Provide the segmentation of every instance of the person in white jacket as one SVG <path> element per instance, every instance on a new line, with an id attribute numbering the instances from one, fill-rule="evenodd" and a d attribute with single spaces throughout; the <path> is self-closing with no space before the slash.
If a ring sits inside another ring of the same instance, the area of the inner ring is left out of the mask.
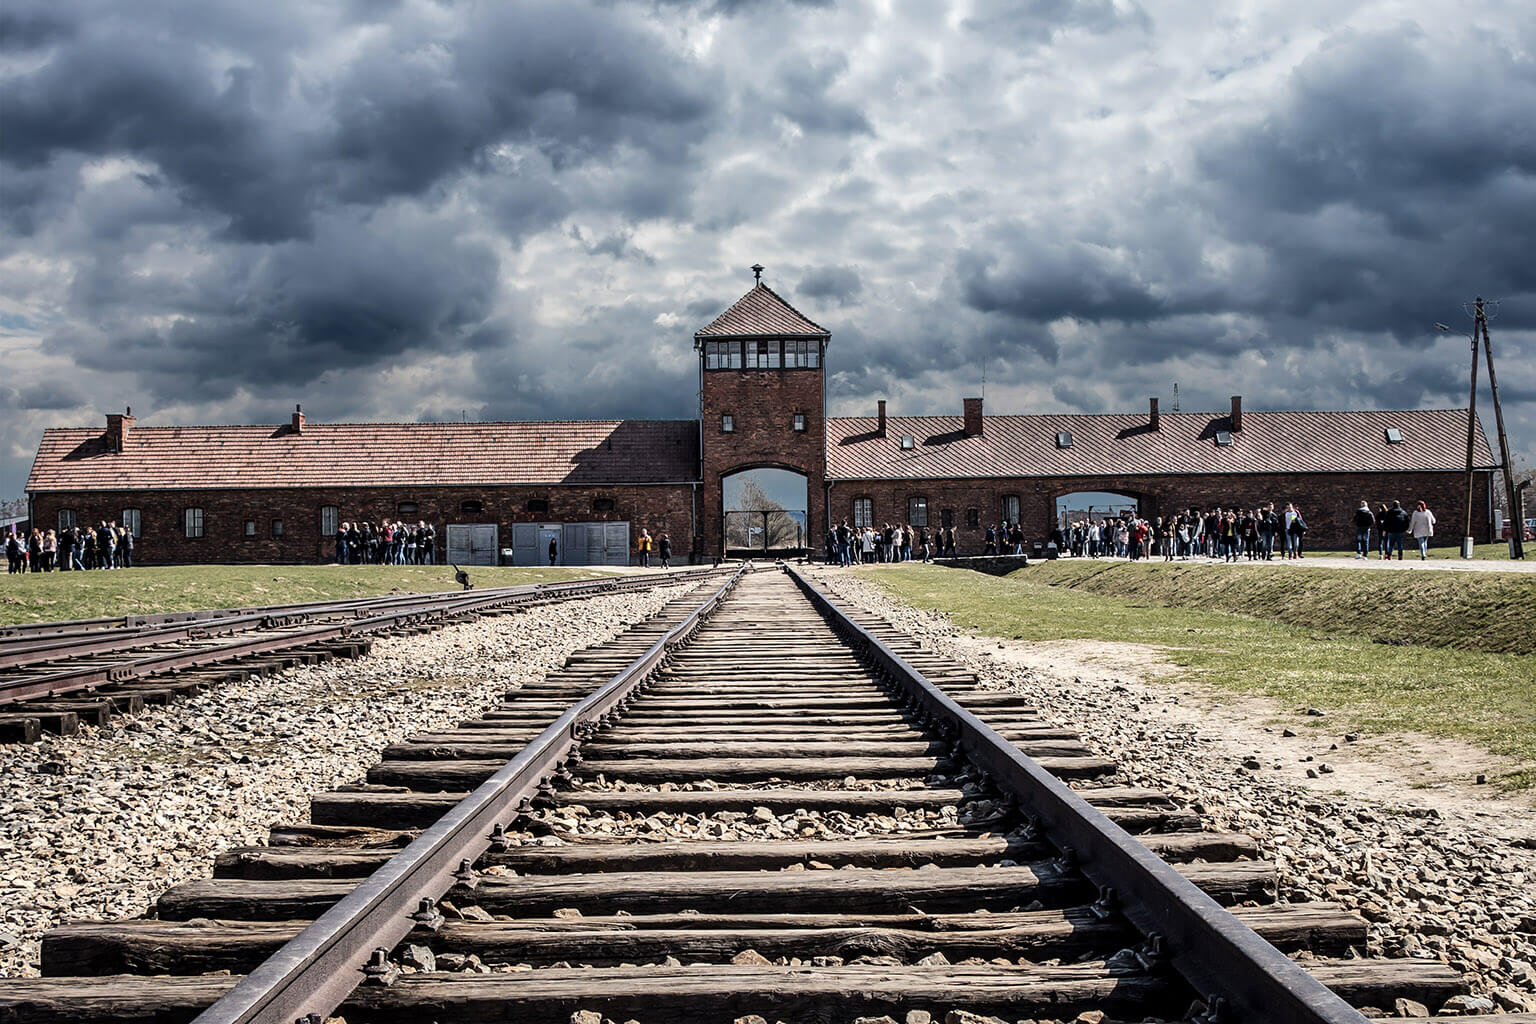
<path id="1" fill-rule="evenodd" d="M 1426 559 L 1430 539 L 1433 535 L 1433 528 L 1436 520 L 1433 514 L 1427 507 L 1425 501 L 1417 501 L 1417 506 L 1410 519 L 1410 532 L 1417 542 L 1419 547 L 1421 560 Z"/>

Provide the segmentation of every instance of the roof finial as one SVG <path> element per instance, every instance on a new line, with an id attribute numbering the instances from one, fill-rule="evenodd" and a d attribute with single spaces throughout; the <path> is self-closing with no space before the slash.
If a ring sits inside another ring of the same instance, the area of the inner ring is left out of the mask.
<path id="1" fill-rule="evenodd" d="M 760 284 L 761 280 L 761 274 L 765 268 L 760 264 L 755 264 L 750 268 L 754 273 L 754 278 L 756 283 Z"/>

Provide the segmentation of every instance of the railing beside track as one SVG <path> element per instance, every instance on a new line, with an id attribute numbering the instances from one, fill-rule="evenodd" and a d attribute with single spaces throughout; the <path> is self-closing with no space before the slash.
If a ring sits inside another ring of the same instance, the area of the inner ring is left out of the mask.
<path id="1" fill-rule="evenodd" d="M 0 681 L 0 704 L 39 697 L 55 697 L 88 691 L 100 686 L 182 670 L 206 667 L 237 659 L 421 624 L 439 624 L 456 617 L 512 606 L 524 606 L 699 580 L 721 572 L 711 567 L 679 572 L 629 577 L 608 577 L 472 591 L 401 596 L 392 595 L 403 607 L 381 612 L 370 601 L 279 607 L 291 609 L 307 607 L 313 610 L 295 621 L 266 616 L 267 609 L 257 609 L 222 620 L 211 620 L 105 640 L 92 640 L 77 649 L 80 655 L 108 653 L 192 638 L 252 629 L 280 629 L 299 625 L 299 630 L 276 636 L 263 636 L 212 647 L 163 651 L 108 666 L 69 667 L 67 661 L 55 672 Z M 304 620 L 331 618 L 338 611 L 361 610 L 366 616 L 335 624 L 303 627 Z M 47 662 L 40 657 L 29 663 L 15 658 L 6 668 Z"/>
<path id="2" fill-rule="evenodd" d="M 1149 940 L 1140 955 L 1149 968 L 1166 962 L 1207 998 L 1211 1021 L 1264 1021 L 1268 1024 L 1361 1024 L 1366 1018 L 1254 932 L 1165 862 L 957 702 L 857 622 L 793 566 L 784 568 L 833 626 L 889 683 L 903 692 L 914 711 L 952 738 L 966 754 L 1036 824 L 1041 836 L 1056 845 L 1101 891 L 1102 905 L 1121 913 Z"/>
<path id="3" fill-rule="evenodd" d="M 291 1024 L 317 1014 L 321 1020 L 339 1006 L 356 986 L 370 977 L 388 981 L 387 953 L 416 926 L 440 921 L 431 905 L 454 885 L 472 876 L 472 863 L 492 845 L 494 829 L 529 809 L 529 802 L 549 776 L 563 767 L 582 738 L 600 723 L 621 710 L 678 645 L 687 641 L 728 595 L 750 566 L 743 564 L 715 592 L 620 673 L 565 711 L 519 754 L 381 868 L 238 983 L 234 989 L 195 1019 L 194 1024 Z"/>

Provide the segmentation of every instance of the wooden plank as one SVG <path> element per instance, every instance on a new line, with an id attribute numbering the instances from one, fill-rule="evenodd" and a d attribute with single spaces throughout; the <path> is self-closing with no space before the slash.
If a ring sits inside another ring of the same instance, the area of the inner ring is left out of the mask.
<path id="1" fill-rule="evenodd" d="M 0 713 L 0 742 L 11 743 L 33 743 L 39 741 L 42 731 L 41 723 L 36 716 L 12 712 Z"/>
<path id="2" fill-rule="evenodd" d="M 1007 839 L 1000 836 L 955 838 L 902 835 L 868 839 L 813 841 L 792 840 L 761 842 L 752 841 L 570 844 L 558 847 L 528 846 L 484 853 L 479 866 L 502 865 L 523 874 L 560 874 L 608 871 L 779 870 L 788 866 L 816 864 L 865 867 L 972 866 L 1007 859 L 1025 862 L 1053 855 L 1048 844 Z M 394 845 L 373 849 L 240 847 L 217 855 L 214 877 L 260 879 L 361 877 L 378 868 L 399 850 Z M 1166 859 L 1222 861 L 1259 857 L 1258 845 L 1251 837 L 1237 833 L 1191 833 L 1139 836 L 1142 843 Z"/>
<path id="3" fill-rule="evenodd" d="M 529 973 L 475 975 L 438 973 L 405 977 L 391 987 L 366 986 L 357 990 L 339 1012 L 378 1024 L 415 1023 L 429 1016 L 463 1022 L 522 1020 L 565 1020 L 577 1009 L 593 1010 L 615 1020 L 638 1018 L 649 1024 L 729 1019 L 746 1011 L 790 1021 L 847 1020 L 860 1015 L 889 1014 L 900 1018 L 908 1009 L 926 1008 L 940 1019 L 949 1008 L 960 1007 L 1014 1019 L 1033 1015 L 1065 1020 L 1094 1008 L 1133 1019 L 1161 1010 L 1165 1014 L 1188 995 L 1162 977 L 1113 974 L 1097 963 L 1055 967 L 830 967 L 718 966 L 569 969 L 550 969 Z"/>
<path id="4" fill-rule="evenodd" d="M 788 906 L 826 910 L 917 909 L 934 912 L 964 908 L 1010 909 L 1038 900 L 1048 906 L 1063 906 L 1091 895 L 1086 882 L 1074 873 L 1065 873 L 1052 861 L 1030 865 L 926 870 L 873 870 L 856 868 L 836 871 L 773 872 L 701 871 L 685 873 L 645 871 L 578 875 L 514 877 L 483 875 L 474 891 L 453 890 L 450 900 L 474 902 L 489 912 L 523 916 L 548 914 L 559 908 L 576 907 L 595 913 L 654 913 L 727 906 L 735 910 L 772 911 Z M 213 879 L 184 883 L 167 890 L 157 901 L 158 916 L 168 921 L 203 917 L 248 920 L 279 920 L 317 916 L 352 889 L 352 881 L 313 880 L 253 881 L 238 879 Z M 1276 872 L 1272 862 L 1178 865 L 1178 870 L 1219 902 L 1228 904 L 1249 900 L 1270 901 Z"/>

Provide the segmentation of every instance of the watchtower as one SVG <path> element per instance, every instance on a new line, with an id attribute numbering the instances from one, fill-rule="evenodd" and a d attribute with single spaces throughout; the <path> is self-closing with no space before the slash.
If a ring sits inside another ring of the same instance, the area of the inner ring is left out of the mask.
<path id="1" fill-rule="evenodd" d="M 827 527 L 823 501 L 826 449 L 824 386 L 824 356 L 830 333 L 803 315 L 761 281 L 762 265 L 754 265 L 755 284 L 750 291 L 694 336 L 700 367 L 701 501 L 700 525 L 705 554 L 772 555 L 818 547 Z"/>

